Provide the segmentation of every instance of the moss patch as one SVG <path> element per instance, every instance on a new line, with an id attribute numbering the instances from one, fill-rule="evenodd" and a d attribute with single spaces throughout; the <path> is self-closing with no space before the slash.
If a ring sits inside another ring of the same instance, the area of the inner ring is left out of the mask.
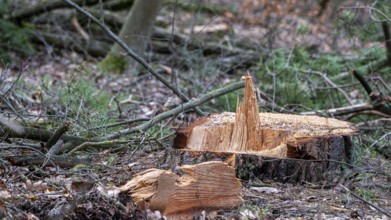
<path id="1" fill-rule="evenodd" d="M 111 53 L 109 53 L 98 65 L 99 69 L 104 73 L 122 73 L 126 70 L 127 66 L 127 64 L 126 57 L 122 56 L 118 56 Z"/>

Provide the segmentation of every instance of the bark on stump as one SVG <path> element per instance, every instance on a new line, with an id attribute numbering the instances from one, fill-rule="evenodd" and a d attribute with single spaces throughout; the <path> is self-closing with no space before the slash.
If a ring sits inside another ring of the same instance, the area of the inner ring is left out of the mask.
<path id="1" fill-rule="evenodd" d="M 211 115 L 198 120 L 187 127 L 180 128 L 174 141 L 174 146 L 179 157 L 179 165 L 196 163 L 213 160 L 221 160 L 231 163 L 235 166 L 238 178 L 247 179 L 252 177 L 264 180 L 276 180 L 284 182 L 316 182 L 324 180 L 331 180 L 339 174 L 343 164 L 351 161 L 351 153 L 354 146 L 351 140 L 357 130 L 352 124 L 332 118 L 326 118 L 315 116 L 307 116 L 271 113 L 259 113 L 252 81 L 249 74 L 244 78 L 245 84 L 244 100 L 242 104 L 238 105 L 236 113 L 225 113 Z"/>

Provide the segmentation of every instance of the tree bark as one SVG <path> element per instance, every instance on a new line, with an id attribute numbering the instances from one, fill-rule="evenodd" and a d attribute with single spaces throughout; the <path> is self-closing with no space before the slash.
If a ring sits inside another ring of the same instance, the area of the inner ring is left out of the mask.
<path id="1" fill-rule="evenodd" d="M 126 18 L 122 28 L 120 32 L 119 37 L 126 44 L 137 54 L 142 56 L 146 46 L 153 23 L 160 9 L 162 4 L 162 0 L 136 0 Z M 125 52 L 121 46 L 116 43 L 111 49 L 110 54 L 117 56 Z M 135 67 L 137 62 L 130 58 L 130 57 L 126 57 L 127 63 L 131 70 Z"/>
<path id="2" fill-rule="evenodd" d="M 259 114 L 251 78 L 248 74 L 245 78 L 245 85 L 244 100 L 242 104 L 238 105 L 236 113 L 226 113 L 210 115 L 199 120 L 184 128 L 180 128 L 174 141 L 174 148 L 178 149 L 179 164 L 191 164 L 203 161 L 214 160 L 221 160 L 233 163 L 237 170 L 237 175 L 244 179 L 254 176 L 263 180 L 277 180 L 285 182 L 315 182 L 326 179 L 332 179 L 340 172 L 341 164 L 346 164 L 351 161 L 354 144 L 351 140 L 357 130 L 352 124 L 332 118 L 326 118 L 315 116 L 307 116 L 271 113 L 260 113 Z"/>
<path id="3" fill-rule="evenodd" d="M 89 164 L 91 163 L 91 159 L 87 157 L 81 157 L 61 156 L 53 155 L 49 158 L 52 160 L 45 165 L 50 167 L 57 166 L 64 168 L 68 168 L 73 167 L 80 164 Z M 47 158 L 45 156 L 37 155 L 23 155 L 21 156 L 11 156 L 5 157 L 5 159 L 15 166 L 24 166 L 35 165 L 39 166 L 43 165 L 43 164 Z"/>

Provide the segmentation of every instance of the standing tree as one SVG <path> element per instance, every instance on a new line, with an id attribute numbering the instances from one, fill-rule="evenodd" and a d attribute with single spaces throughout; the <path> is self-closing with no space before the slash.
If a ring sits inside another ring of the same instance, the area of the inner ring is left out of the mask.
<path id="1" fill-rule="evenodd" d="M 162 0 L 136 0 L 127 16 L 125 21 L 121 29 L 119 36 L 135 53 L 142 57 L 147 43 L 146 39 L 149 35 L 154 22 L 163 2 Z M 133 59 L 129 57 L 124 55 L 125 51 L 118 44 L 114 44 L 109 52 L 101 63 L 100 66 L 103 71 L 111 72 L 114 71 L 124 72 L 126 70 L 134 71 L 137 67 L 137 63 Z"/>

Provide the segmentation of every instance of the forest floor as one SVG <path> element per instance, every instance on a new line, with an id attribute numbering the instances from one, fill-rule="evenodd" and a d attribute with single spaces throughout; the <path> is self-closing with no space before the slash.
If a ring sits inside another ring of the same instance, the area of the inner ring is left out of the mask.
<path id="1" fill-rule="evenodd" d="M 6 158 L 17 156 L 35 155 L 40 143 L 29 143 L 20 139 L 10 145 L 0 144 L 0 218 L 13 219 L 159 219 L 158 215 L 136 207 L 129 195 L 109 196 L 119 187 L 131 179 L 133 175 L 149 168 L 170 169 L 175 168 L 166 159 L 176 155 L 171 146 L 177 128 L 185 125 L 198 117 L 194 112 L 188 112 L 163 122 L 146 132 L 131 137 L 131 143 L 124 145 L 112 145 L 97 149 L 91 146 L 76 154 L 81 157 L 88 156 L 88 163 L 69 167 L 61 167 L 49 162 L 46 166 L 42 163 L 20 166 L 12 165 Z M 69 134 L 77 136 L 90 135 L 107 135 L 119 128 L 91 131 L 90 127 L 105 125 L 110 119 L 150 118 L 182 103 L 171 91 L 152 76 L 143 71 L 139 74 L 104 74 L 99 71 L 98 58 L 63 49 L 48 53 L 48 47 L 43 47 L 28 59 L 15 56 L 14 64 L 3 67 L 0 72 L 1 83 L 6 86 L 15 85 L 5 97 L 14 106 L 21 106 L 25 112 L 23 116 L 28 123 L 54 131 L 65 119 L 71 123 Z M 373 207 L 378 207 L 391 215 L 391 162 L 368 147 L 360 144 L 360 161 L 336 180 L 313 183 L 306 182 L 293 184 L 274 181 L 263 182 L 256 177 L 242 182 L 243 193 L 243 204 L 232 210 L 207 210 L 206 217 L 199 213 L 193 219 L 387 219 L 386 215 Z M 270 55 L 282 48 L 293 50 L 299 45 L 314 54 L 334 53 L 348 57 L 357 55 L 357 48 L 364 49 L 376 46 L 385 47 L 381 42 L 362 41 L 342 34 L 335 36 L 335 24 L 331 23 L 334 8 L 330 6 L 318 20 L 313 7 L 299 2 L 296 10 L 283 9 L 267 17 L 267 6 L 261 13 L 256 10 L 256 5 L 235 3 L 228 1 L 237 13 L 227 11 L 219 15 L 210 15 L 200 12 L 177 11 L 174 24 L 169 23 L 167 30 L 192 35 L 194 39 L 204 42 L 213 42 L 245 48 L 254 46 L 255 50 Z M 219 68 L 220 63 L 214 63 L 196 52 L 187 54 L 187 62 L 181 66 L 174 61 L 184 54 L 161 54 L 162 60 L 153 63 L 164 75 L 192 98 L 232 82 L 238 82 L 247 69 L 241 67 L 228 70 Z M 227 98 L 213 100 L 202 107 L 211 113 L 224 110 L 233 111 L 232 106 L 237 106 Z M 171 6 L 163 9 L 157 20 L 166 22 L 174 19 Z M 90 95 L 100 100 L 86 98 L 85 103 L 92 102 L 87 109 L 77 96 Z M 80 82 L 89 82 L 93 89 L 89 87 L 75 87 Z M 360 103 L 366 96 L 350 94 Z M 213 5 L 228 4 L 223 0 L 213 0 Z M 246 68 L 256 72 L 258 67 L 254 65 Z M 347 186 L 351 191 L 346 191 L 342 186 Z M 70 90 L 83 94 L 74 95 Z M 124 129 L 135 124 L 127 124 Z"/>

